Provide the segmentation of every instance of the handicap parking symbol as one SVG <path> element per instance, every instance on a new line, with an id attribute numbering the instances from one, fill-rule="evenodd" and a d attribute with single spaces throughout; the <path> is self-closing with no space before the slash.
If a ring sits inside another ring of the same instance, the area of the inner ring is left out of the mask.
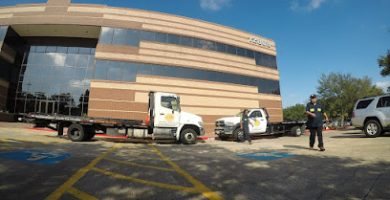
<path id="1" fill-rule="evenodd" d="M 273 151 L 269 152 L 260 152 L 241 154 L 237 154 L 237 156 L 244 158 L 256 160 L 267 161 L 277 160 L 279 159 L 293 157 L 294 155 L 290 153 L 282 152 Z"/>
<path id="2" fill-rule="evenodd" d="M 19 150 L 21 151 L 4 152 L 0 153 L 0 158 L 4 158 L 13 160 L 22 161 L 41 164 L 56 164 L 70 157 L 70 153 L 60 152 L 47 152 L 40 150 Z"/>

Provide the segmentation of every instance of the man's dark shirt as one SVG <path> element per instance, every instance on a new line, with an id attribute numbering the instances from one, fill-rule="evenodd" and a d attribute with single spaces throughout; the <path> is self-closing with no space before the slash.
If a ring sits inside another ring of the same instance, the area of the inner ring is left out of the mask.
<path id="1" fill-rule="evenodd" d="M 308 116 L 307 126 L 310 128 L 311 127 L 315 128 L 324 126 L 323 125 L 323 116 L 324 110 L 321 104 L 318 103 L 314 104 L 310 102 L 310 103 L 307 104 L 306 109 L 307 112 L 313 113 L 317 116 L 315 117 L 313 117 L 309 115 Z"/>
<path id="2" fill-rule="evenodd" d="M 243 113 L 242 116 L 241 120 L 243 125 L 243 129 L 246 131 L 250 130 L 249 129 L 249 119 L 248 115 Z"/>

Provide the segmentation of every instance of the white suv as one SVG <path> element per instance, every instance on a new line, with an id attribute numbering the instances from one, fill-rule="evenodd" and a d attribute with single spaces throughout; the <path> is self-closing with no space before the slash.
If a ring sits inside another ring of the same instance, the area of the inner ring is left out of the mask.
<path id="1" fill-rule="evenodd" d="M 390 94 L 374 97 L 365 98 L 357 101 L 355 105 L 354 110 L 352 116 L 352 125 L 358 128 L 363 129 L 367 137 L 376 137 L 385 132 L 390 130 Z"/>

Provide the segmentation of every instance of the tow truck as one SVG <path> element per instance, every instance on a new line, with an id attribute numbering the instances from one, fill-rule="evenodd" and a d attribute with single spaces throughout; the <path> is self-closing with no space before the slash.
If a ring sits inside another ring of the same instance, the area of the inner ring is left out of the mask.
<path id="1" fill-rule="evenodd" d="M 278 135 L 289 134 L 293 136 L 301 136 L 304 132 L 306 128 L 305 121 L 297 121 L 285 122 L 273 123 L 269 122 L 269 116 L 266 108 L 255 108 L 253 109 L 248 109 L 248 114 L 250 122 L 249 129 L 249 133 L 251 136 L 272 135 Z M 220 139 L 224 140 L 229 138 L 233 138 L 234 140 L 239 142 L 244 140 L 244 136 L 243 131 L 240 126 L 242 112 L 236 114 L 238 115 L 217 119 L 215 124 L 216 126 L 215 133 Z"/>
<path id="2" fill-rule="evenodd" d="M 39 127 L 48 127 L 54 123 L 59 136 L 63 135 L 64 130 L 67 126 L 67 135 L 71 140 L 76 142 L 83 141 L 87 141 L 92 139 L 97 131 L 105 133 L 109 132 L 112 134 L 122 134 L 130 138 L 140 138 L 145 139 L 150 138 L 156 140 L 172 139 L 187 144 L 193 144 L 197 142 L 197 137 L 204 134 L 203 119 L 199 116 L 193 114 L 181 111 L 180 102 L 180 98 L 177 94 L 157 92 L 149 92 L 149 98 L 148 115 L 145 120 L 100 118 L 84 116 L 50 115 L 35 113 L 29 113 L 26 117 L 31 120 Z"/>

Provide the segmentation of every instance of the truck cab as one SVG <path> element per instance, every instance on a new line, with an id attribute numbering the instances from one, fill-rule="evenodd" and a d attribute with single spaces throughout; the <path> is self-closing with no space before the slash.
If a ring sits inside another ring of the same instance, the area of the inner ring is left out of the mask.
<path id="1" fill-rule="evenodd" d="M 164 138 L 165 137 L 174 137 L 178 141 L 188 144 L 195 143 L 198 135 L 204 135 L 203 121 L 201 117 L 194 114 L 185 112 L 181 110 L 180 102 L 180 98 L 178 95 L 170 93 L 154 92 L 149 92 L 149 133 L 156 137 Z"/>

